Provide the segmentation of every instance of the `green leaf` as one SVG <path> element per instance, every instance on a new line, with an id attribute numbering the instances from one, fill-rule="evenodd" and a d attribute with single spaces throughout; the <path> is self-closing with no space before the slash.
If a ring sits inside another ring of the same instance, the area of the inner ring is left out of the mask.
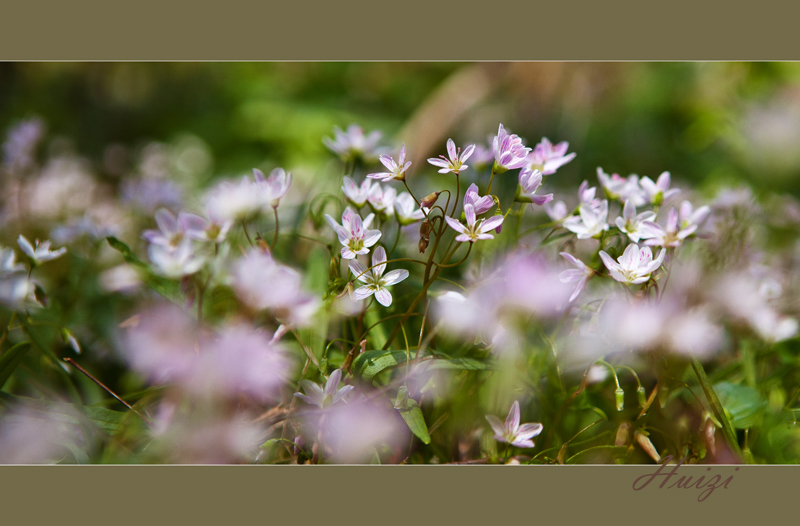
<path id="1" fill-rule="evenodd" d="M 14 371 L 24 355 L 30 349 L 30 342 L 25 341 L 17 344 L 10 348 L 0 356 L 0 390 L 4 385 L 5 383 Z"/>
<path id="2" fill-rule="evenodd" d="M 268 440 L 260 446 L 260 448 L 268 450 L 277 444 L 281 442 L 285 442 L 289 445 L 293 447 L 296 445 L 294 442 L 288 439 L 280 438 L 273 438 Z"/>
<path id="3" fill-rule="evenodd" d="M 722 423 L 722 429 L 727 443 L 735 455 L 740 458 L 744 458 L 743 454 L 737 439 L 736 434 L 730 421 L 725 413 L 722 405 L 716 394 L 715 390 L 710 383 L 708 378 L 702 365 L 694 355 L 692 358 L 692 366 L 696 374 L 714 414 L 719 422 Z"/>
<path id="4" fill-rule="evenodd" d="M 415 435 L 425 444 L 429 444 L 431 440 L 421 409 L 416 401 L 412 398 L 408 397 L 407 386 L 402 386 L 399 391 L 395 402 L 395 406 L 398 410 L 411 431 Z M 401 406 L 405 403 L 405 407 Z"/>
<path id="5" fill-rule="evenodd" d="M 485 370 L 490 367 L 485 362 L 472 358 L 448 358 L 446 359 L 436 359 L 425 361 L 420 364 L 420 370 L 452 369 L 459 370 Z"/>
<path id="6" fill-rule="evenodd" d="M 113 236 L 108 236 L 106 239 L 110 246 L 121 253 L 126 262 L 130 264 L 137 272 L 144 283 L 161 296 L 168 300 L 179 304 L 183 304 L 183 296 L 180 291 L 180 287 L 179 283 L 154 273 L 147 264 L 140 260 L 130 249 L 127 245 Z"/>
<path id="7" fill-rule="evenodd" d="M 406 353 L 403 351 L 393 351 L 376 350 L 372 351 L 366 351 L 357 356 L 353 361 L 351 368 L 353 374 L 359 376 L 365 380 L 370 381 L 378 374 L 386 369 L 398 366 L 406 362 Z"/>
<path id="8" fill-rule="evenodd" d="M 601 445 L 585 449 L 577 453 L 565 461 L 566 464 L 605 463 L 615 460 L 619 458 L 624 458 L 627 454 L 628 446 Z"/>
<path id="9" fill-rule="evenodd" d="M 77 425 L 82 424 L 77 417 L 78 413 L 73 405 L 44 401 L 28 397 L 16 396 L 0 392 L 0 404 L 10 408 L 16 405 L 22 405 L 34 411 L 43 413 L 48 416 L 64 422 Z M 81 409 L 89 420 L 103 430 L 113 434 L 121 430 L 124 421 L 127 417 L 128 413 L 92 406 L 83 406 Z"/>
<path id="10" fill-rule="evenodd" d="M 382 315 L 380 311 L 376 308 L 372 308 L 367 310 L 364 317 L 365 327 L 371 327 L 367 336 L 369 345 L 376 349 L 382 348 L 388 339 L 383 323 L 380 323 Z"/>
<path id="11" fill-rule="evenodd" d="M 725 410 L 730 416 L 731 425 L 737 429 L 746 429 L 754 426 L 761 412 L 767 406 L 767 401 L 762 397 L 758 391 L 748 386 L 732 384 L 728 382 L 721 382 L 714 385 L 714 389 L 718 396 L 721 404 Z"/>

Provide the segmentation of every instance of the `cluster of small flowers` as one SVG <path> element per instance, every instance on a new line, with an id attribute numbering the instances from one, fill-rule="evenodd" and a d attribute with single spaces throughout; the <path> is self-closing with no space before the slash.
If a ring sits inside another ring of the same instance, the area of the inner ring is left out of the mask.
<path id="1" fill-rule="evenodd" d="M 427 160 L 440 173 L 461 177 L 469 167 L 489 169 L 489 183 L 483 195 L 478 178 L 451 207 L 435 205 L 442 190 L 418 200 L 407 183 L 411 165 L 404 144 L 396 159 L 379 146 L 380 132 L 366 133 L 355 124 L 322 141 L 346 163 L 336 215 L 323 214 L 342 248 L 331 251 L 329 292 L 341 283 L 342 270 L 351 278 L 345 288 L 356 303 L 374 298 L 384 308 L 395 301 L 389 289 L 410 277 L 408 269 L 387 270 L 393 248 L 387 256 L 383 229 L 394 220 L 399 238 L 403 228 L 420 222 L 420 252 L 425 253 L 429 234 L 438 236 L 425 264 L 425 278 L 417 299 L 423 299 L 442 268 L 459 266 L 474 250 L 481 253 L 481 265 L 468 271 L 472 282 L 462 292 L 432 290 L 434 316 L 452 333 L 475 345 L 479 354 L 509 365 L 531 348 L 531 331 L 536 330 L 553 348 L 567 349 L 558 361 L 582 353 L 594 364 L 610 353 L 659 349 L 707 357 L 723 347 L 727 325 L 743 324 L 765 341 L 779 341 L 797 335 L 799 323 L 781 310 L 782 281 L 755 265 L 715 274 L 677 260 L 678 249 L 702 234 L 713 208 L 684 201 L 676 208 L 669 205 L 681 190 L 672 187 L 668 171 L 656 178 L 612 175 L 596 170 L 604 198 L 586 181 L 580 186 L 575 210 L 541 190 L 549 177 L 575 158 L 565 142 L 554 144 L 545 138 L 531 148 L 501 125 L 487 145 L 468 144 L 462 149 L 448 138 L 445 155 Z M 302 342 L 303 328 L 310 327 L 323 306 L 322 298 L 305 290 L 303 274 L 277 261 L 273 249 L 259 236 L 253 244 L 246 225 L 271 208 L 275 218 L 274 246 L 279 234 L 278 207 L 290 188 L 292 175 L 277 167 L 267 178 L 259 169 L 237 182 L 221 182 L 205 194 L 205 215 L 159 208 L 154 211 L 157 228 L 143 232 L 153 270 L 170 279 L 180 280 L 186 307 L 197 301 L 196 320 L 187 309 L 165 303 L 147 307 L 122 324 L 125 357 L 132 368 L 153 384 L 167 386 L 151 431 L 174 460 L 196 462 L 229 462 L 256 453 L 254 447 L 271 435 L 267 425 L 282 417 L 282 440 L 293 427 L 294 453 L 350 462 L 368 461 L 381 443 L 408 444 L 409 429 L 399 411 L 411 408 L 407 383 L 438 355 L 422 353 L 407 370 L 393 407 L 346 376 L 359 344 L 364 353 L 370 328 L 361 336 L 367 305 L 362 303 L 352 339 L 328 332 L 328 317 L 313 337 L 325 346 L 324 362 Z M 518 226 L 527 207 L 544 209 L 564 243 L 549 255 L 543 243 L 533 253 L 515 245 L 507 254 L 501 245 L 495 264 L 485 264 L 483 248 L 500 233 L 514 204 L 520 202 Z M 18 243 L 31 262 L 30 269 L 16 262 L 14 250 L 0 248 L 0 302 L 17 310 L 37 299 L 30 273 L 36 265 L 62 255 L 67 249 L 51 250 L 49 241 L 31 243 L 21 235 Z M 539 423 L 522 424 L 519 401 L 514 402 L 505 421 L 486 414 L 494 439 L 514 447 L 531 448 L 544 427 Z M 203 295 L 209 284 L 222 284 L 238 301 L 236 309 L 203 321 Z M 518 169 L 516 196 L 506 212 L 491 191 L 494 176 Z M 327 350 L 334 341 L 357 343 L 340 367 L 329 370 Z M 230 232 L 240 223 L 250 244 L 236 259 Z M 357 180 L 355 165 L 378 161 L 386 169 Z M 453 230 L 453 249 L 435 262 L 439 238 Z M 71 228 L 101 236 L 102 231 L 86 217 L 65 230 L 65 240 Z M 290 350 L 296 344 L 282 339 L 291 332 L 305 364 L 301 374 Z M 459 246 L 469 249 L 460 263 L 447 264 Z M 395 331 L 407 329 L 403 324 L 420 302 L 415 300 Z M 417 354 L 422 352 L 426 322 L 423 318 Z M 406 188 L 401 192 L 391 185 L 399 180 Z M 620 213 L 612 222 L 608 216 L 615 208 Z M 574 303 L 583 292 L 584 306 Z"/>
<path id="2" fill-rule="evenodd" d="M 635 285 L 647 282 L 664 261 L 667 249 L 678 247 L 700 227 L 710 213 L 708 205 L 695 209 L 689 201 L 683 201 L 678 212 L 673 206 L 668 212 L 663 226 L 656 222 L 658 206 L 678 194 L 681 190 L 670 187 L 670 173 L 664 171 L 655 183 L 650 178 L 633 175 L 625 179 L 616 174 L 609 176 L 599 167 L 598 176 L 608 199 L 602 200 L 596 197 L 596 187 L 589 188 L 587 180 L 583 182 L 578 193 L 580 203 L 576 210 L 577 214 L 569 215 L 565 204 L 561 200 L 544 208 L 551 219 L 576 235 L 578 239 L 603 238 L 611 227 L 608 222 L 609 200 L 619 201 L 623 205 L 622 213 L 614 222 L 617 231 L 627 237 L 632 243 L 627 246 L 620 258 L 616 261 L 604 250 L 598 251 L 603 263 L 614 280 L 631 285 Z M 571 254 L 561 253 L 575 269 L 562 273 L 562 281 L 575 283 L 572 301 L 582 291 L 589 279 L 598 274 L 597 270 L 590 268 Z M 639 213 L 637 207 L 650 204 L 654 209 Z M 652 246 L 663 247 L 655 259 L 651 250 Z M 643 240 L 642 248 L 637 244 Z"/>
<path id="3" fill-rule="evenodd" d="M 246 176 L 237 184 L 230 182 L 223 182 L 209 192 L 206 199 L 206 217 L 183 211 L 176 216 L 164 208 L 156 210 L 155 219 L 159 230 L 146 230 L 141 236 L 150 243 L 148 253 L 151 261 L 161 273 L 168 277 L 179 278 L 197 273 L 205 264 L 207 258 L 196 253 L 193 241 L 197 241 L 219 245 L 223 243 L 235 222 L 251 219 L 269 207 L 276 210 L 282 197 L 286 194 L 291 183 L 291 174 L 277 167 L 267 178 L 259 169 L 253 169 L 254 181 Z"/>

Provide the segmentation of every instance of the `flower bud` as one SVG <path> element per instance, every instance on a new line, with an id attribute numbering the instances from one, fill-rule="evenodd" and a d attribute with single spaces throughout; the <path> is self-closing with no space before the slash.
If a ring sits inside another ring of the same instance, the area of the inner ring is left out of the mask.
<path id="1" fill-rule="evenodd" d="M 624 408 L 624 390 L 620 387 L 615 390 L 615 397 L 616 407 L 617 411 L 622 411 Z"/>
<path id="2" fill-rule="evenodd" d="M 630 423 L 626 422 L 619 426 L 616 434 L 615 441 L 615 446 L 624 446 L 627 444 L 629 437 L 629 433 Z"/>
<path id="3" fill-rule="evenodd" d="M 419 232 L 421 238 L 428 239 L 431 231 L 431 226 L 430 222 L 426 219 L 421 223 Z"/>
<path id="4" fill-rule="evenodd" d="M 703 431 L 704 437 L 708 448 L 712 454 L 712 455 L 716 455 L 715 438 L 716 428 L 712 420 L 709 418 L 706 422 Z"/>
<path id="5" fill-rule="evenodd" d="M 640 385 L 637 389 L 637 395 L 640 408 L 644 408 L 646 405 L 647 400 L 646 399 L 646 391 L 644 387 Z"/>
<path id="6" fill-rule="evenodd" d="M 70 346 L 77 354 L 81 354 L 81 349 L 79 344 L 74 336 L 70 330 L 66 328 L 62 328 L 61 333 L 62 338 L 64 342 Z"/>
<path id="7" fill-rule="evenodd" d="M 420 236 L 419 247 L 420 253 L 424 253 L 428 246 L 429 242 L 429 235 L 431 231 L 431 223 L 426 219 L 420 224 Z"/>
<path id="8" fill-rule="evenodd" d="M 419 250 L 421 254 L 424 254 L 428 246 L 429 242 L 427 238 L 421 238 L 418 245 Z"/>
<path id="9" fill-rule="evenodd" d="M 442 191 L 439 191 L 432 193 L 427 196 L 421 200 L 420 205 L 424 208 L 429 208 L 433 206 L 437 200 Z"/>
<path id="10" fill-rule="evenodd" d="M 636 441 L 643 450 L 656 462 L 660 462 L 661 458 L 655 447 L 647 436 L 647 432 L 639 429 L 637 429 L 634 434 Z"/>

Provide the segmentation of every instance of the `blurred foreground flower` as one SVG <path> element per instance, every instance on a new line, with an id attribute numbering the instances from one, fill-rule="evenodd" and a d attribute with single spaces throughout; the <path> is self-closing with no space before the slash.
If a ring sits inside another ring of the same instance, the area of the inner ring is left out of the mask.
<path id="1" fill-rule="evenodd" d="M 402 447 L 407 447 L 410 434 L 409 430 L 396 410 L 390 408 L 382 403 L 362 399 L 348 404 L 338 404 L 329 408 L 319 424 L 323 445 L 331 461 L 338 463 L 369 463 L 378 450 L 384 446 L 397 451 Z"/>
<path id="2" fill-rule="evenodd" d="M 319 301 L 302 289 L 302 276 L 296 271 L 275 261 L 270 254 L 257 249 L 251 248 L 244 256 L 232 265 L 233 287 L 238 297 L 249 307 L 256 310 L 270 310 L 279 320 L 284 320 L 293 325 L 303 326 L 308 324 L 319 306 Z"/>
<path id="3" fill-rule="evenodd" d="M 562 251 L 560 255 L 569 261 L 574 268 L 563 271 L 559 274 L 559 278 L 562 283 L 576 283 L 575 288 L 569 299 L 570 303 L 583 291 L 588 280 L 592 278 L 595 274 L 594 270 L 586 265 L 581 261 L 570 254 Z"/>
<path id="4" fill-rule="evenodd" d="M 13 412 L 5 413 L 0 421 L 0 464 L 54 464 L 66 459 L 73 459 L 72 462 L 79 462 L 83 459 L 74 458 L 73 454 L 80 454 L 81 446 L 85 446 L 78 429 L 77 420 L 73 424 L 68 421 L 80 416 L 67 404 L 55 404 L 58 409 L 51 412 L 38 411 L 31 407 L 22 406 L 14 408 Z M 74 447 L 72 455 L 68 446 Z"/>

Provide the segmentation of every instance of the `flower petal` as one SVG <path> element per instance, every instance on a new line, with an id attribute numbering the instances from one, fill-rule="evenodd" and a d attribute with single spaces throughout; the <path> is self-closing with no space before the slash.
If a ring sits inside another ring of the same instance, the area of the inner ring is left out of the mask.
<path id="1" fill-rule="evenodd" d="M 497 417 L 493 415 L 486 415 L 485 418 L 489 423 L 495 433 L 496 434 L 502 436 L 505 432 L 505 428 L 502 421 Z"/>
<path id="2" fill-rule="evenodd" d="M 402 269 L 399 269 L 388 272 L 380 282 L 385 286 L 390 286 L 400 282 L 406 279 L 409 275 L 408 270 Z"/>
<path id="3" fill-rule="evenodd" d="M 373 288 L 366 286 L 362 286 L 355 290 L 353 294 L 353 298 L 357 301 L 359 301 L 367 298 L 375 292 Z"/>
<path id="4" fill-rule="evenodd" d="M 379 288 L 375 293 L 375 297 L 378 302 L 382 305 L 386 307 L 390 306 L 392 302 L 392 295 L 387 289 L 383 288 Z"/>
<path id="5" fill-rule="evenodd" d="M 515 401 L 512 406 L 505 421 L 505 428 L 513 434 L 515 434 L 519 428 L 520 420 L 520 412 L 519 405 L 518 401 Z"/>

